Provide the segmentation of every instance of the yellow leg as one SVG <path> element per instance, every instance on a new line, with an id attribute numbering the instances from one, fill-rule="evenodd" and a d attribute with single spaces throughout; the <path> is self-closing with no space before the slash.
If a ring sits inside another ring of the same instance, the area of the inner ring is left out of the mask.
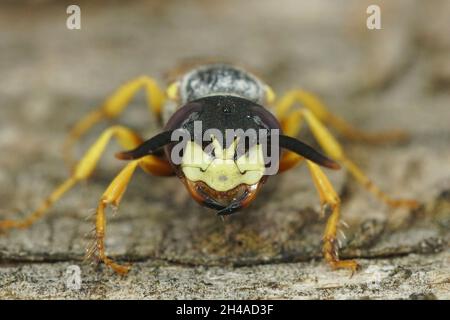
<path id="1" fill-rule="evenodd" d="M 136 134 L 130 130 L 121 126 L 113 126 L 103 132 L 99 138 L 90 148 L 76 166 L 73 173 L 69 178 L 53 191 L 49 197 L 42 203 L 40 207 L 26 218 L 19 220 L 8 220 L 0 221 L 0 230 L 4 230 L 14 228 L 27 228 L 40 218 L 44 216 L 55 202 L 62 197 L 64 193 L 71 189 L 76 183 L 89 177 L 95 168 L 106 146 L 112 137 L 116 137 L 123 148 L 130 149 L 137 147 L 143 140 Z"/>
<path id="2" fill-rule="evenodd" d="M 74 125 L 67 138 L 64 145 L 64 155 L 66 163 L 72 164 L 71 149 L 74 143 L 92 127 L 97 123 L 105 119 L 112 119 L 118 117 L 128 105 L 131 100 L 141 88 L 145 88 L 147 93 L 147 98 L 149 109 L 153 113 L 159 118 L 161 113 L 161 109 L 165 99 L 165 94 L 160 88 L 154 79 L 146 76 L 142 76 L 126 83 L 117 89 L 104 103 L 101 107 L 93 111 L 86 116 Z"/>
<path id="3" fill-rule="evenodd" d="M 306 160 L 311 173 L 313 181 L 318 192 L 323 210 L 331 212 L 330 216 L 328 218 L 323 238 L 323 253 L 325 260 L 335 269 L 342 268 L 351 269 L 353 273 L 358 269 L 358 265 L 356 261 L 352 260 L 339 260 L 336 235 L 340 217 L 340 201 L 339 197 L 333 188 L 330 182 L 319 166 L 308 160 Z"/>
<path id="4" fill-rule="evenodd" d="M 341 163 L 352 175 L 358 182 L 379 199 L 391 207 L 400 207 L 415 208 L 419 205 L 417 201 L 408 199 L 394 199 L 379 189 L 361 170 L 358 166 L 354 163 L 345 155 L 341 146 L 315 115 L 307 109 L 301 109 L 295 111 L 298 117 L 305 119 L 309 126 L 314 136 L 327 155 Z"/>
<path id="5" fill-rule="evenodd" d="M 99 202 L 96 213 L 96 230 L 95 245 L 96 253 L 101 260 L 119 274 L 125 274 L 129 271 L 130 265 L 121 265 L 114 262 L 114 261 L 107 257 L 105 250 L 105 246 L 106 222 L 105 208 L 109 205 L 117 207 L 119 204 L 133 173 L 140 160 L 136 160 L 127 164 L 111 183 L 102 196 Z M 87 253 L 91 256 L 94 252 Z"/>
<path id="6" fill-rule="evenodd" d="M 303 121 L 303 117 L 302 113 L 296 111 L 299 111 L 297 110 L 295 111 L 290 113 L 290 114 L 283 117 L 277 117 L 280 121 L 281 128 L 284 134 L 288 136 L 295 137 L 300 133 L 301 128 Z"/>
<path id="7" fill-rule="evenodd" d="M 140 167 L 147 173 L 158 176 L 169 176 L 174 175 L 174 172 L 172 167 L 169 162 L 163 159 L 159 158 L 155 156 L 147 156 L 140 159 Z"/>
<path id="8" fill-rule="evenodd" d="M 133 174 L 137 166 L 140 165 L 145 171 L 154 175 L 170 175 L 174 173 L 169 163 L 154 156 L 148 156 L 128 163 L 114 179 L 103 194 L 98 205 L 96 215 L 96 233 L 95 242 L 93 247 L 94 251 L 88 252 L 88 256 L 91 256 L 95 254 L 108 266 L 118 273 L 124 275 L 129 271 L 131 265 L 121 265 L 108 258 L 105 249 L 106 219 L 105 210 L 109 204 L 110 205 L 117 208 L 118 207 Z"/>
<path id="9" fill-rule="evenodd" d="M 368 143 L 382 143 L 392 141 L 404 140 L 407 136 L 403 131 L 395 130 L 377 133 L 368 133 L 356 128 L 341 118 L 329 112 L 322 102 L 317 97 L 310 93 L 303 90 L 293 90 L 284 95 L 276 104 L 276 109 L 275 111 L 278 119 L 288 119 L 288 114 L 296 103 L 299 103 L 308 109 L 322 122 L 332 127 L 340 133 L 341 135 L 350 140 L 367 142 Z"/>
<path id="10" fill-rule="evenodd" d="M 16 229 L 23 229 L 28 227 L 43 216 L 48 210 L 61 196 L 75 185 L 77 181 L 75 177 L 71 177 L 68 179 L 54 190 L 43 202 L 38 209 L 28 216 L 22 219 L 18 220 L 0 220 L 0 231 L 4 231 L 15 228 Z"/>
<path id="11" fill-rule="evenodd" d="M 278 173 L 281 173 L 290 169 L 302 162 L 304 158 L 293 152 L 287 151 L 285 151 L 282 155 L 280 162 Z"/>

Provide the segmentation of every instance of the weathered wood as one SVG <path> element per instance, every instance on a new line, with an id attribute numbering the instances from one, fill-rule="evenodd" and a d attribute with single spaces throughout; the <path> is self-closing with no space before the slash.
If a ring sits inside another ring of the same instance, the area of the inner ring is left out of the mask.
<path id="1" fill-rule="evenodd" d="M 386 6 L 383 31 L 365 31 L 365 7 L 350 1 L 344 11 L 329 3 L 316 2 L 316 10 L 292 0 L 283 11 L 271 1 L 255 4 L 241 2 L 207 6 L 209 19 L 193 2 L 181 10 L 174 4 L 147 5 L 140 2 L 101 9 L 88 4 L 82 5 L 82 31 L 67 31 L 61 19 L 66 10 L 55 3 L 42 10 L 29 11 L 29 20 L 18 23 L 17 18 L 26 8 L 18 5 L 4 6 L 0 12 L 0 23 L 8 25 L 9 34 L 2 34 L 2 44 L 8 49 L 0 50 L 1 72 L 0 163 L 0 218 L 11 218 L 29 213 L 67 174 L 60 151 L 67 127 L 97 104 L 120 83 L 141 73 L 143 68 L 156 77 L 182 57 L 217 53 L 252 66 L 277 88 L 286 89 L 302 86 L 323 94 L 331 109 L 361 127 L 370 130 L 404 128 L 411 132 L 411 141 L 401 144 L 377 146 L 345 143 L 346 150 L 382 188 L 392 195 L 417 198 L 424 206 L 413 212 L 391 210 L 375 201 L 344 172 L 327 172 L 343 198 L 343 216 L 348 225 L 341 256 L 360 259 L 363 269 L 351 279 L 346 271 L 332 272 L 321 260 L 320 246 L 324 222 L 318 215 L 318 200 L 307 170 L 301 166 L 281 176 L 270 179 L 261 196 L 249 209 L 222 221 L 209 210 L 195 204 L 177 180 L 136 174 L 117 214 L 108 222 L 107 249 L 112 258 L 135 263 L 132 272 L 122 279 L 103 267 L 96 268 L 82 262 L 93 224 L 88 218 L 99 196 L 121 166 L 111 155 L 118 147 L 111 147 L 93 178 L 87 184 L 77 187 L 60 201 L 50 216 L 29 229 L 0 236 L 0 298 L 350 298 L 449 298 L 450 268 L 450 130 L 448 123 L 450 116 L 447 69 L 450 46 L 445 29 L 435 27 L 449 22 L 439 12 L 450 12 L 448 3 L 420 4 L 422 12 L 434 18 L 421 25 L 407 2 Z M 145 121 L 144 98 L 140 95 L 126 113 L 125 122 L 147 133 L 158 131 L 154 120 Z M 66 268 L 70 265 L 81 265 L 83 285 L 81 291 L 70 291 L 64 284 Z M 237 5 L 259 11 L 259 15 L 244 17 L 231 8 Z M 78 148 L 79 155 L 101 130 L 101 125 Z M 263 22 L 270 32 L 261 35 L 261 22 L 256 16 L 271 16 Z M 349 35 L 338 31 L 346 24 L 353 26 Z M 114 22 L 118 16 L 132 20 L 133 24 Z M 351 10 L 361 11 L 361 17 L 346 16 Z M 187 20 L 190 24 L 189 37 L 182 27 Z M 301 19 L 321 12 L 317 19 Z"/>

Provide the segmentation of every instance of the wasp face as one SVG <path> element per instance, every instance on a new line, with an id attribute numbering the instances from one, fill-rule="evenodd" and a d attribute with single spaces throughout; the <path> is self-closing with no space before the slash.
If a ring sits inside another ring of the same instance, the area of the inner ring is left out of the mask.
<path id="1" fill-rule="evenodd" d="M 199 202 L 208 206 L 221 209 L 233 206 L 237 209 L 248 204 L 256 195 L 265 173 L 265 165 L 261 145 L 257 144 L 253 146 L 242 155 L 238 153 L 237 147 L 239 139 L 237 139 L 227 148 L 223 149 L 222 146 L 216 138 L 212 136 L 212 152 L 207 152 L 198 144 L 192 141 L 187 143 L 181 164 L 181 171 L 183 175 L 189 191 Z"/>
<path id="2" fill-rule="evenodd" d="M 218 213 L 229 214 L 247 205 L 254 199 L 262 184 L 266 179 L 266 168 L 267 158 L 264 154 L 264 146 L 258 134 L 273 129 L 279 129 L 279 124 L 272 114 L 267 110 L 251 101 L 233 96 L 212 96 L 197 100 L 187 104 L 176 112 L 168 122 L 166 129 L 171 130 L 181 128 L 187 130 L 192 138 L 184 146 L 180 164 L 175 165 L 178 175 L 183 181 L 194 199 L 206 206 L 222 210 Z M 166 156 L 170 159 L 174 156 L 170 153 L 172 149 L 169 145 L 166 149 Z"/>

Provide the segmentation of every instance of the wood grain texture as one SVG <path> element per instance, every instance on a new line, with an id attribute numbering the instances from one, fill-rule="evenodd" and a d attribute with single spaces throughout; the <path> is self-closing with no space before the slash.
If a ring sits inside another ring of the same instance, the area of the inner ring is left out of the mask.
<path id="1" fill-rule="evenodd" d="M 324 221 L 318 214 L 318 199 L 306 168 L 300 167 L 278 177 L 271 178 L 256 202 L 248 209 L 222 222 L 211 210 L 198 207 L 175 178 L 150 177 L 141 172 L 136 174 L 116 215 L 110 215 L 106 245 L 111 258 L 135 263 L 132 272 L 124 279 L 101 266 L 97 268 L 82 262 L 93 224 L 89 217 L 99 197 L 122 164 L 112 156 L 119 146 L 111 146 L 101 162 L 100 168 L 88 183 L 78 186 L 60 201 L 49 216 L 28 230 L 0 235 L 0 298 L 306 298 L 335 299 L 358 298 L 450 298 L 450 128 L 449 63 L 450 45 L 448 38 L 450 6 L 447 1 L 414 2 L 402 1 L 382 2 L 383 31 L 368 31 L 365 27 L 365 3 L 351 0 L 344 5 L 321 1 L 305 4 L 292 0 L 280 7 L 271 1 L 188 2 L 181 7 L 172 1 L 151 2 L 132 1 L 124 7 L 118 3 L 106 7 L 82 2 L 82 31 L 70 31 L 65 28 L 65 8 L 54 2 L 38 5 L 0 5 L 0 29 L 9 31 L 0 35 L 0 113 L 0 218 L 11 218 L 29 213 L 67 174 L 60 151 L 67 127 L 103 100 L 119 84 L 142 73 L 147 73 L 163 81 L 163 74 L 181 59 L 196 56 L 221 56 L 250 66 L 280 92 L 299 86 L 319 93 L 335 112 L 361 128 L 373 131 L 392 128 L 404 128 L 412 134 L 408 143 L 377 146 L 343 143 L 347 152 L 381 187 L 392 195 L 417 198 L 423 206 L 416 211 L 391 210 L 377 202 L 342 171 L 326 170 L 343 199 L 343 218 L 348 223 L 341 256 L 361 260 L 362 270 L 352 278 L 344 271 L 332 272 L 321 259 L 320 247 Z M 139 94 L 121 122 L 140 130 L 146 137 L 158 131 L 155 120 L 146 114 L 144 96 Z M 81 265 L 83 285 L 80 291 L 69 291 L 64 284 L 65 269 L 72 264 Z M 107 124 L 95 129 L 77 148 L 78 157 Z M 26 10 L 28 19 L 17 20 Z"/>

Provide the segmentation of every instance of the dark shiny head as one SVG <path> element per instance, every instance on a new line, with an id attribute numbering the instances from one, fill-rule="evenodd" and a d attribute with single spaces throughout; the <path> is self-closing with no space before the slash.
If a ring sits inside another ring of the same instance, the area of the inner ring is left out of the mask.
<path id="1" fill-rule="evenodd" d="M 245 131 L 248 129 L 260 130 L 258 129 L 280 129 L 280 124 L 273 114 L 265 108 L 249 100 L 234 96 L 226 95 L 216 95 L 202 98 L 188 103 L 174 113 L 165 126 L 165 130 L 174 130 L 180 128 L 188 130 L 193 137 L 194 135 L 194 121 L 202 121 L 202 136 L 208 128 L 215 128 L 221 131 L 225 138 L 225 129 L 241 129 Z"/>

